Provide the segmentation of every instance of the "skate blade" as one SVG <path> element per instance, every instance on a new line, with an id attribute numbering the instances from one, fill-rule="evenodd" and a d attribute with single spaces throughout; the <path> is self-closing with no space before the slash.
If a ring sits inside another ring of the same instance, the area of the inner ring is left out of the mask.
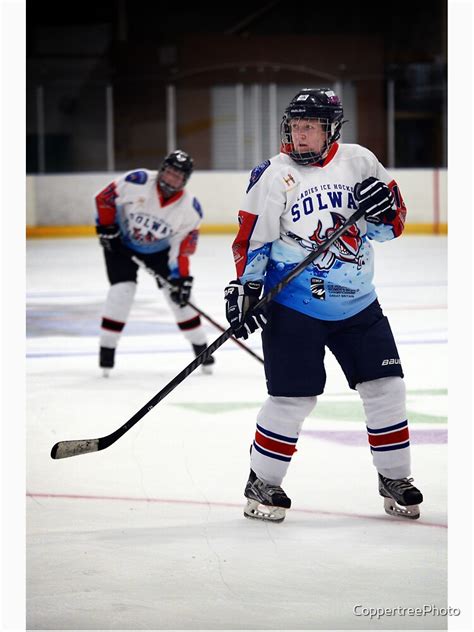
<path id="1" fill-rule="evenodd" d="M 201 372 L 206 375 L 212 375 L 213 373 L 212 365 L 201 365 Z"/>
<path id="2" fill-rule="evenodd" d="M 246 507 L 244 509 L 244 516 L 251 519 L 280 523 L 285 519 L 286 513 L 286 509 L 281 507 L 269 506 L 260 504 L 258 501 L 249 499 L 248 498 Z"/>
<path id="3" fill-rule="evenodd" d="M 418 519 L 420 515 L 419 505 L 412 505 L 402 506 L 398 504 L 391 498 L 384 497 L 384 506 L 385 512 L 389 515 L 410 519 Z"/>
<path id="4" fill-rule="evenodd" d="M 109 368 L 103 368 L 102 370 L 102 374 L 104 378 L 108 378 L 110 375 L 111 369 Z"/>

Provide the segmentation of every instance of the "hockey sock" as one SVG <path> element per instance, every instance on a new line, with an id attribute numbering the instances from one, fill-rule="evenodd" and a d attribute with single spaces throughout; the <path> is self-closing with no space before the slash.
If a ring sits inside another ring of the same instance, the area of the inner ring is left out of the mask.
<path id="1" fill-rule="evenodd" d="M 303 422 L 316 405 L 316 397 L 280 397 L 270 396 L 263 405 L 257 417 L 257 428 L 251 452 L 251 468 L 261 480 L 272 485 L 280 485 L 287 471 L 293 454 L 296 450 L 296 445 Z"/>
<path id="2" fill-rule="evenodd" d="M 410 475 L 410 448 L 408 422 L 406 412 L 406 396 L 404 380 L 400 377 L 387 377 L 357 384 L 356 387 L 362 400 L 366 417 L 367 432 L 374 465 L 379 473 L 389 478 L 395 479 L 404 478 Z"/>
<path id="3" fill-rule="evenodd" d="M 135 294 L 137 285 L 135 282 L 128 281 L 111 285 L 108 292 L 101 324 L 100 346 L 110 348 L 115 348 L 128 318 Z"/>

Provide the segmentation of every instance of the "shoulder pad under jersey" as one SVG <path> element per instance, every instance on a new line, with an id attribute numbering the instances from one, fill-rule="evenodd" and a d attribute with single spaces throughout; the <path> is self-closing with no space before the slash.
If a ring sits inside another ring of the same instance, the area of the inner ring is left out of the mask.
<path id="1" fill-rule="evenodd" d="M 270 160 L 267 159 L 256 167 L 254 167 L 250 175 L 249 183 L 246 192 L 247 194 L 254 185 L 255 185 L 262 175 L 265 170 L 271 165 Z"/>
<path id="2" fill-rule="evenodd" d="M 125 176 L 125 181 L 130 182 L 136 184 L 144 184 L 146 183 L 148 179 L 148 175 L 146 171 L 142 170 L 139 170 L 128 173 L 126 177 Z"/>

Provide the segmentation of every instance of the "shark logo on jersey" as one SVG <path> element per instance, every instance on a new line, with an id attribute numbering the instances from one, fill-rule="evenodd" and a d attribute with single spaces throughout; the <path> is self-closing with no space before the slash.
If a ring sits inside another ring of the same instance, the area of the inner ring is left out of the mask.
<path id="1" fill-rule="evenodd" d="M 358 255 L 362 244 L 360 232 L 356 224 L 352 226 L 332 244 L 329 250 L 319 257 L 313 265 L 320 270 L 327 270 L 333 266 L 336 261 L 354 263 L 360 268 L 362 257 Z M 306 250 L 310 251 L 314 250 L 323 244 L 344 223 L 346 218 L 337 213 L 331 212 L 330 217 L 331 224 L 324 226 L 322 220 L 318 219 L 317 227 L 309 239 L 305 239 L 289 231 L 285 234 L 289 237 L 293 239 L 302 247 Z"/>
<path id="2" fill-rule="evenodd" d="M 351 263 L 356 263 L 358 267 L 361 267 L 361 259 L 359 253 L 362 243 L 359 229 L 355 223 L 348 228 L 346 232 L 339 237 L 325 254 L 317 260 L 315 265 L 320 269 L 327 269 L 333 266 L 334 262 L 338 260 Z M 323 227 L 323 224 L 319 218 L 316 229 L 309 238 L 318 247 L 324 243 L 337 230 L 344 224 L 346 218 L 338 213 L 331 212 L 330 214 L 333 224 L 330 226 Z"/>

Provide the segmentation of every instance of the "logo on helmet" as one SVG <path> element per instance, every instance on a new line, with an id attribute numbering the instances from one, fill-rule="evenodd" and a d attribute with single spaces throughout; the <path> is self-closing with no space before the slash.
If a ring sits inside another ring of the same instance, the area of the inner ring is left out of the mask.
<path id="1" fill-rule="evenodd" d="M 327 91 L 326 93 L 328 104 L 333 105 L 341 105 L 341 103 L 339 97 L 332 91 Z"/>
<path id="2" fill-rule="evenodd" d="M 187 154 L 186 154 L 178 149 L 175 153 L 175 155 L 176 159 L 180 162 L 185 162 L 188 158 Z"/>

